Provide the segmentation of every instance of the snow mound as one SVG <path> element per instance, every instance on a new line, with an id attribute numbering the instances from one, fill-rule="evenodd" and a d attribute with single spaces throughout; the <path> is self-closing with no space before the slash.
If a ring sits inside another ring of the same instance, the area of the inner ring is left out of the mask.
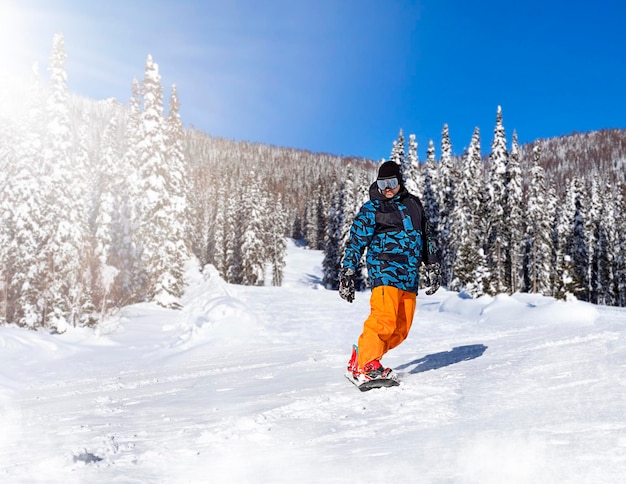
<path id="1" fill-rule="evenodd" d="M 516 294 L 512 296 L 501 294 L 494 297 L 485 295 L 473 300 L 462 294 L 454 294 L 443 300 L 439 308 L 439 312 L 449 312 L 477 322 L 493 324 L 523 324 L 527 323 L 540 324 L 568 323 L 591 324 L 599 317 L 597 307 L 591 304 L 579 301 L 562 301 L 543 296 L 526 294 Z"/>
<path id="2" fill-rule="evenodd" d="M 199 344 L 232 344 L 247 343 L 258 335 L 258 327 L 257 320 L 254 314 L 246 304 L 234 294 L 236 287 L 228 284 L 222 279 L 214 266 L 208 264 L 202 272 L 190 266 L 187 272 L 187 279 L 189 286 L 182 300 L 184 307 L 178 326 L 178 337 L 172 346 L 181 346 L 185 348 Z"/>
<path id="3" fill-rule="evenodd" d="M 62 351 L 62 349 L 68 350 L 67 345 L 62 344 L 62 341 L 57 337 L 60 335 L 52 335 L 47 333 L 41 332 L 28 331 L 17 327 L 3 327 L 0 336 L 0 350 L 4 356 L 13 355 L 16 357 L 23 357 L 26 355 L 33 355 L 39 352 L 62 356 L 61 354 L 66 355 L 69 351 Z"/>

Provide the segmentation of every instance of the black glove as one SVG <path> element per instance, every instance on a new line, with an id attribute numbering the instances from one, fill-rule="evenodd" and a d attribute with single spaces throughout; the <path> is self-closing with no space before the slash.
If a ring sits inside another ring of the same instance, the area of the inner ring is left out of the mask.
<path id="1" fill-rule="evenodd" d="M 354 274 L 354 270 L 349 268 L 345 268 L 341 270 L 339 280 L 339 294 L 341 298 L 351 303 L 353 302 L 355 297 Z"/>
<path id="2" fill-rule="evenodd" d="M 440 287 L 441 283 L 441 271 L 440 264 L 437 262 L 429 264 L 425 265 L 424 283 L 426 286 L 430 286 L 426 293 L 427 295 L 431 295 L 435 293 Z"/>

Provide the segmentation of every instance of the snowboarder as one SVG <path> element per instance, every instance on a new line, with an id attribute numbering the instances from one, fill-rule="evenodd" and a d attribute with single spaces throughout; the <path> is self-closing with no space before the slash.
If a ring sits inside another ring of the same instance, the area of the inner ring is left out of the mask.
<path id="1" fill-rule="evenodd" d="M 353 349 L 346 376 L 358 386 L 376 380 L 398 380 L 392 369 L 384 367 L 380 362 L 384 354 L 404 341 L 407 337 L 413 320 L 419 281 L 419 264 L 424 262 L 429 288 L 426 293 L 433 294 L 440 287 L 441 273 L 436 253 L 436 247 L 427 229 L 427 222 L 423 206 L 418 197 L 408 192 L 402 182 L 399 165 L 391 160 L 380 165 L 376 182 L 369 187 L 370 200 L 361 207 L 351 226 L 349 240 L 343 255 L 339 291 L 341 297 L 351 303 L 355 295 L 354 276 L 362 255 L 367 247 L 366 263 L 372 290 L 370 301 L 371 313 L 364 323 L 363 331 Z"/>

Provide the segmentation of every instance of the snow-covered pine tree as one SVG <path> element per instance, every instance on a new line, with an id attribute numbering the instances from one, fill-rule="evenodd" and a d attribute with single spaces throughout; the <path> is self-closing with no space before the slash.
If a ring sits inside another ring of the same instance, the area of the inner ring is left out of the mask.
<path id="1" fill-rule="evenodd" d="M 507 243 L 506 263 L 507 279 L 507 285 L 512 293 L 519 291 L 522 287 L 523 282 L 524 224 L 524 216 L 522 211 L 523 203 L 522 175 L 521 171 L 520 156 L 517 132 L 513 131 L 511 151 L 506 168 L 506 209 L 507 221 L 505 225 L 506 229 Z"/>
<path id="2" fill-rule="evenodd" d="M 328 228 L 324 246 L 324 257 L 322 265 L 323 273 L 323 285 L 328 289 L 338 289 L 339 273 L 341 265 L 342 251 L 342 234 L 346 216 L 345 209 L 345 181 L 333 181 L 332 191 L 333 195 L 331 202 L 328 218 Z"/>
<path id="3" fill-rule="evenodd" d="M 563 269 L 563 248 L 564 244 L 559 238 L 565 230 L 563 222 L 568 217 L 566 216 L 562 200 L 557 194 L 557 190 L 554 181 L 546 179 L 546 184 L 548 187 L 548 196 L 546 204 L 546 211 L 551 215 L 552 221 L 552 225 L 550 233 L 550 242 L 552 249 L 550 256 L 550 286 L 551 290 L 550 295 L 557 297 L 559 292 L 564 295 L 562 291 L 563 283 L 562 271 Z"/>
<path id="4" fill-rule="evenodd" d="M 9 266 L 11 258 L 10 244 L 12 243 L 12 228 L 8 227 L 10 217 L 9 204 L 10 202 L 6 199 L 9 167 L 16 163 L 14 151 L 15 147 L 12 143 L 8 143 L 9 139 L 18 139 L 17 135 L 12 133 L 6 121 L 0 112 L 0 128 L 5 134 L 0 140 L 0 219 L 3 223 L 0 226 L 0 325 L 7 323 L 8 303 L 8 294 L 10 283 L 10 279 Z"/>
<path id="5" fill-rule="evenodd" d="M 574 198 L 574 217 L 572 221 L 572 228 L 570 240 L 566 240 L 566 253 L 570 256 L 573 266 L 574 295 L 583 300 L 589 301 L 589 285 L 588 276 L 589 254 L 588 238 L 585 228 L 585 220 L 584 211 L 588 201 L 584 193 L 584 182 L 574 178 L 573 200 Z"/>
<path id="6" fill-rule="evenodd" d="M 87 213 L 88 225 L 92 215 L 90 210 L 93 202 L 92 195 L 95 191 L 94 186 L 95 182 L 90 175 L 93 167 L 91 143 L 90 139 L 92 128 L 91 121 L 92 117 L 89 111 L 85 110 L 80 116 L 80 122 L 77 131 L 76 141 L 74 149 L 74 159 L 75 165 L 79 167 L 77 174 L 83 177 L 80 183 L 76 185 L 72 184 L 77 191 L 77 196 L 80 204 L 88 208 Z"/>
<path id="7" fill-rule="evenodd" d="M 426 216 L 432 228 L 434 237 L 438 244 L 439 217 L 439 209 L 438 196 L 439 190 L 438 169 L 435 160 L 435 149 L 433 140 L 430 140 L 427 152 L 427 157 L 424 169 L 424 189 L 422 202 L 424 206 Z"/>
<path id="8" fill-rule="evenodd" d="M 438 244 L 440 252 L 440 259 L 442 274 L 442 283 L 445 287 L 450 283 L 453 277 L 453 270 L 456 251 L 452 235 L 453 214 L 456 204 L 455 195 L 455 189 L 458 183 L 459 176 L 457 168 L 454 164 L 452 156 L 452 147 L 450 139 L 448 125 L 444 124 L 442 131 L 441 156 L 439 167 L 439 223 Z"/>
<path id="9" fill-rule="evenodd" d="M 509 155 L 507 150 L 505 132 L 502 119 L 502 109 L 498 106 L 490 157 L 490 165 L 488 191 L 489 195 L 489 232 L 487 236 L 487 242 L 486 253 L 491 275 L 489 294 L 505 293 L 511 290 L 507 284 L 506 269 L 506 256 L 508 249 L 506 234 L 507 217 L 505 216 L 506 200 L 506 170 Z"/>
<path id="10" fill-rule="evenodd" d="M 95 174 L 97 165 L 93 162 L 98 158 L 92 148 L 92 134 L 94 130 L 92 123 L 92 111 L 84 110 L 80 116 L 80 122 L 78 126 L 74 151 L 74 163 L 78 168 L 75 173 L 76 176 L 82 176 L 87 177 L 71 186 L 76 190 L 77 203 L 84 207 L 86 222 L 86 240 L 84 250 L 84 258 L 86 266 L 84 273 L 85 303 L 82 309 L 79 324 L 83 326 L 95 323 L 97 314 L 96 301 L 98 265 L 98 260 L 94 253 L 95 249 L 94 224 L 96 213 L 99 179 Z M 101 148 L 96 152 L 101 153 Z"/>
<path id="11" fill-rule="evenodd" d="M 586 239 L 586 246 L 588 249 L 588 255 L 586 275 L 587 285 L 588 301 L 597 304 L 599 298 L 602 291 L 600 280 L 601 263 L 601 259 L 605 257 L 605 252 L 606 248 L 600 238 L 601 228 L 603 224 L 603 197 L 604 193 L 600 193 L 601 185 L 597 171 L 591 177 L 587 191 L 589 195 L 589 203 L 586 209 L 584 226 Z M 602 187 L 603 192 L 607 187 Z"/>
<path id="12" fill-rule="evenodd" d="M 450 287 L 455 290 L 462 290 L 473 297 L 477 297 L 483 294 L 484 279 L 487 272 L 486 264 L 482 244 L 483 239 L 478 221 L 481 212 L 482 172 L 482 165 L 479 128 L 475 127 L 468 151 L 463 159 L 457 193 L 457 203 L 454 208 L 453 215 L 453 226 L 451 234 L 454 238 L 454 245 L 456 249 L 456 256 L 454 262 L 454 277 Z"/>
<path id="13" fill-rule="evenodd" d="M 615 305 L 622 307 L 626 307 L 626 218 L 626 209 L 623 196 L 620 190 L 616 190 L 614 197 L 615 202 L 613 206 L 616 208 L 616 212 L 614 230 L 615 228 L 616 239 L 613 250 L 614 256 L 614 281 Z"/>
<path id="14" fill-rule="evenodd" d="M 3 222 L 0 226 L 0 258 L 2 281 L 2 319 L 6 322 L 35 329 L 43 326 L 40 287 L 44 276 L 41 272 L 44 268 L 41 251 L 43 245 L 42 228 L 44 220 L 42 192 L 35 169 L 40 165 L 20 150 L 6 163 L 8 168 L 6 181 L 0 193 L 0 213 Z"/>
<path id="15" fill-rule="evenodd" d="M 184 290 L 183 269 L 185 261 L 181 257 L 180 245 L 185 243 L 179 239 L 184 230 L 185 220 L 179 220 L 179 183 L 182 177 L 177 165 L 169 166 L 167 156 L 167 143 L 163 115 L 163 93 L 157 64 L 148 56 L 146 63 L 142 91 L 144 109 L 142 114 L 143 138 L 139 145 L 140 159 L 140 177 L 139 182 L 141 197 L 138 204 L 138 216 L 137 245 L 144 277 L 144 292 L 147 298 L 165 307 L 179 307 L 179 299 Z"/>
<path id="16" fill-rule="evenodd" d="M 41 327 L 40 306 L 40 283 L 44 261 L 41 252 L 43 234 L 41 228 L 44 222 L 44 195 L 42 179 L 38 172 L 42 162 L 43 141 L 45 121 L 44 100 L 38 71 L 35 65 L 24 115 L 17 118 L 17 124 L 13 130 L 7 131 L 0 141 L 2 148 L 1 158 L 2 170 L 0 177 L 0 274 L 0 323 L 10 323 L 32 328 Z M 7 120 L 7 126 L 13 124 Z M 12 132 L 14 137 L 7 136 Z"/>
<path id="17" fill-rule="evenodd" d="M 192 190 L 188 197 L 190 206 L 190 220 L 194 222 L 189 238 L 192 252 L 198 259 L 202 267 L 211 262 L 217 267 L 217 256 L 221 253 L 221 264 L 224 264 L 224 248 L 223 239 L 225 203 L 222 196 L 213 201 L 210 190 L 197 190 L 198 185 L 203 183 L 193 179 L 191 174 Z M 217 270 L 223 276 L 223 270 Z M 215 245 L 220 243 L 220 249 Z"/>
<path id="18" fill-rule="evenodd" d="M 551 255 L 554 251 L 551 234 L 553 223 L 553 214 L 550 208 L 548 190 L 546 186 L 544 170 L 539 163 L 541 153 L 539 144 L 535 143 L 533 150 L 533 162 L 530 174 L 526 204 L 525 260 L 524 264 L 525 270 L 525 288 L 527 292 L 551 295 Z"/>
<path id="19" fill-rule="evenodd" d="M 353 185 L 354 202 L 351 210 L 347 217 L 347 230 L 349 231 L 356 215 L 364 203 L 369 200 L 369 188 L 371 184 L 368 175 L 364 172 L 360 172 L 360 175 L 350 173 L 349 176 L 354 177 L 355 181 Z M 355 290 L 363 291 L 369 287 L 369 281 L 366 260 L 366 251 L 359 262 L 355 276 Z M 347 237 L 344 246 L 344 251 L 347 241 Z M 346 236 L 349 237 L 349 232 Z"/>
<path id="20" fill-rule="evenodd" d="M 120 300 L 126 302 L 136 302 L 143 299 L 143 275 L 141 269 L 138 234 L 141 221 L 140 216 L 142 209 L 142 197 L 139 171 L 141 160 L 140 146 L 144 138 L 140 94 L 141 89 L 138 79 L 133 79 L 131 86 L 131 96 L 128 107 L 128 117 L 124 128 L 121 165 L 125 173 L 123 180 L 124 187 L 120 187 L 121 191 L 119 213 L 120 217 L 119 224 L 117 228 L 119 244 L 117 248 L 118 268 L 120 272 L 117 278 L 119 282 Z"/>
<path id="21" fill-rule="evenodd" d="M 272 270 L 272 286 L 281 286 L 283 280 L 284 270 L 286 263 L 286 251 L 287 249 L 285 236 L 287 227 L 287 218 L 283 209 L 282 198 L 280 194 L 277 196 L 273 214 L 270 218 L 272 225 L 272 230 L 269 231 L 270 242 L 269 251 L 269 260 Z"/>
<path id="22" fill-rule="evenodd" d="M 218 272 L 226 280 L 227 267 L 226 265 L 227 257 L 226 230 L 227 227 L 226 220 L 228 220 L 227 208 L 228 208 L 225 197 L 218 197 L 217 201 L 216 214 L 213 224 L 213 244 L 212 261 Z"/>
<path id="23" fill-rule="evenodd" d="M 582 211 L 583 201 L 582 185 L 579 179 L 574 178 L 569 182 L 562 209 L 559 214 L 556 231 L 556 237 L 558 241 L 557 258 L 557 265 L 555 273 L 555 280 L 553 284 L 555 288 L 555 296 L 559 299 L 567 299 L 571 297 L 580 297 L 584 298 L 587 286 L 586 278 L 588 256 Z"/>
<path id="24" fill-rule="evenodd" d="M 230 283 L 237 284 L 241 284 L 243 279 L 242 268 L 243 268 L 242 253 L 242 235 L 244 227 L 240 214 L 243 201 L 242 193 L 239 189 L 235 189 L 235 183 L 232 181 L 228 191 L 229 195 L 226 208 L 225 241 L 226 254 L 225 267 L 225 280 Z"/>
<path id="25" fill-rule="evenodd" d="M 326 199 L 326 191 L 321 183 L 318 183 L 314 189 L 312 197 L 307 198 L 305 212 L 306 229 L 305 230 L 307 245 L 314 250 L 323 250 L 324 246 L 324 240 L 327 229 L 327 224 L 326 215 L 329 209 Z"/>
<path id="26" fill-rule="evenodd" d="M 98 195 L 95 209 L 93 227 L 93 251 L 95 259 L 92 264 L 93 290 L 96 306 L 101 314 L 106 314 L 109 307 L 120 301 L 113 301 L 110 294 L 113 288 L 113 284 L 120 270 L 120 263 L 117 256 L 118 251 L 117 246 L 121 242 L 118 238 L 119 231 L 121 200 L 124 180 L 126 176 L 123 166 L 121 165 L 117 117 L 112 117 L 102 136 L 100 165 L 98 171 L 96 190 Z"/>
<path id="27" fill-rule="evenodd" d="M 165 122 L 165 159 L 168 172 L 168 191 L 170 199 L 170 217 L 172 224 L 170 234 L 171 240 L 167 247 L 169 254 L 167 263 L 172 280 L 172 285 L 165 290 L 177 299 L 184 293 L 184 267 L 191 254 L 189 241 L 191 232 L 191 220 L 189 198 L 190 187 L 184 148 L 185 134 L 179 111 L 180 106 L 176 84 L 172 84 L 168 106 L 169 110 Z"/>
<path id="28" fill-rule="evenodd" d="M 305 229 L 308 222 L 306 205 L 302 217 L 299 211 L 295 210 L 294 209 L 293 216 L 288 218 L 292 221 L 291 224 L 291 233 L 290 237 L 296 240 L 307 240 L 306 230 Z"/>
<path id="29" fill-rule="evenodd" d="M 266 231 L 266 223 L 268 223 L 267 208 L 268 203 L 263 192 L 259 186 L 258 179 L 252 170 L 245 175 L 241 188 L 244 192 L 241 213 L 242 220 L 241 249 L 241 271 L 241 284 L 263 286 L 265 281 L 265 263 L 268 258 L 267 249 L 267 242 L 264 238 Z"/>
<path id="30" fill-rule="evenodd" d="M 619 247 L 618 216 L 620 218 L 620 205 L 614 190 L 609 186 L 605 186 L 602 197 L 601 223 L 599 227 L 598 240 L 597 275 L 596 290 L 598 294 L 598 299 L 597 303 L 608 305 L 616 305 L 619 299 L 617 287 L 616 267 L 617 251 Z"/>
<path id="31" fill-rule="evenodd" d="M 188 237 L 190 231 L 188 194 L 190 190 L 188 176 L 187 163 L 184 150 L 185 134 L 179 111 L 180 109 L 177 86 L 172 84 L 169 102 L 169 111 L 165 121 L 166 151 L 167 164 L 172 173 L 171 182 L 171 189 L 174 201 L 173 208 L 175 216 L 179 218 L 179 223 L 176 228 L 180 231 L 179 238 L 184 242 Z M 188 257 L 189 252 L 186 248 L 182 248 L 184 258 Z"/>
<path id="32" fill-rule="evenodd" d="M 418 154 L 418 145 L 415 134 L 411 134 L 409 137 L 407 159 L 407 166 L 404 175 L 404 180 L 405 186 L 410 193 L 417 195 L 420 199 L 423 198 L 424 184 L 420 168 Z"/>
<path id="33" fill-rule="evenodd" d="M 343 211 L 344 215 L 342 219 L 342 224 L 340 230 L 340 239 L 339 244 L 340 256 L 342 257 L 348 242 L 350 234 L 350 230 L 356 213 L 361 206 L 360 189 L 356 182 L 354 168 L 352 165 L 348 165 L 343 186 L 344 195 L 343 198 Z M 362 286 L 362 281 L 357 280 L 359 274 L 355 274 L 355 288 Z"/>
<path id="34" fill-rule="evenodd" d="M 196 140 L 192 131 L 186 131 L 185 136 L 185 158 L 187 166 L 189 193 L 188 193 L 190 229 L 189 239 L 191 243 L 191 249 L 203 268 L 210 262 L 216 267 L 220 275 L 225 279 L 225 241 L 226 197 L 219 195 L 224 188 L 224 184 L 215 184 L 220 177 L 217 169 L 206 169 L 208 154 L 195 149 Z M 230 181 L 230 176 L 226 179 Z"/>
<path id="35" fill-rule="evenodd" d="M 405 167 L 405 141 L 402 128 L 399 131 L 398 138 L 393 142 L 390 156 L 389 160 L 394 162 L 400 165 L 402 174 Z"/>
<path id="36" fill-rule="evenodd" d="M 319 215 L 318 211 L 319 205 L 319 200 L 320 190 L 315 191 L 316 196 L 306 199 L 304 222 L 304 235 L 308 246 L 312 249 L 317 249 L 320 243 L 319 238 L 318 223 Z"/>
<path id="37" fill-rule="evenodd" d="M 313 249 L 320 250 L 324 250 L 324 241 L 327 230 L 327 214 L 329 210 L 328 194 L 323 188 L 322 184 L 319 184 L 316 193 L 315 197 L 317 201 L 316 209 L 317 221 L 316 227 L 317 233 L 316 239 L 318 244 Z"/>
<path id="38" fill-rule="evenodd" d="M 118 112 L 114 112 L 104 130 L 101 140 L 99 163 L 95 168 L 91 186 L 93 199 L 90 220 L 90 231 L 92 239 L 91 272 L 93 277 L 91 285 L 95 304 L 102 318 L 110 308 L 118 308 L 132 300 L 133 255 L 130 225 L 132 216 L 131 207 L 132 186 L 130 181 L 135 179 L 134 164 L 128 169 L 124 146 L 126 131 L 122 131 L 122 118 Z"/>
<path id="39" fill-rule="evenodd" d="M 46 215 L 42 228 L 44 242 L 41 248 L 41 255 L 45 264 L 42 272 L 43 284 L 39 287 L 42 304 L 40 318 L 41 324 L 61 332 L 65 330 L 67 324 L 74 325 L 80 324 L 81 316 L 81 309 L 84 305 L 87 292 L 84 277 L 87 272 L 87 265 L 84 258 L 86 243 L 86 211 L 77 195 L 82 191 L 67 189 L 74 183 L 79 184 L 87 178 L 80 173 L 80 166 L 75 165 L 73 157 L 73 142 L 68 101 L 69 96 L 65 66 L 66 57 L 63 36 L 59 33 L 53 37 L 53 45 L 49 68 L 50 76 L 50 87 L 47 102 L 47 125 L 42 164 L 44 204 Z"/>

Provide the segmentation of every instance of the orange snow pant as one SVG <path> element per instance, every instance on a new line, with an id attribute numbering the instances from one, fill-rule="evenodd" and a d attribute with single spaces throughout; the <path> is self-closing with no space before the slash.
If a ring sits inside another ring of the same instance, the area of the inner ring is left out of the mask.
<path id="1" fill-rule="evenodd" d="M 398 289 L 390 286 L 380 286 L 373 288 L 370 300 L 371 311 L 369 316 L 364 323 L 364 329 L 358 341 L 358 364 L 361 369 L 369 362 L 373 360 L 380 360 L 386 352 L 402 343 L 407 338 L 412 322 L 416 305 L 416 294 Z"/>

